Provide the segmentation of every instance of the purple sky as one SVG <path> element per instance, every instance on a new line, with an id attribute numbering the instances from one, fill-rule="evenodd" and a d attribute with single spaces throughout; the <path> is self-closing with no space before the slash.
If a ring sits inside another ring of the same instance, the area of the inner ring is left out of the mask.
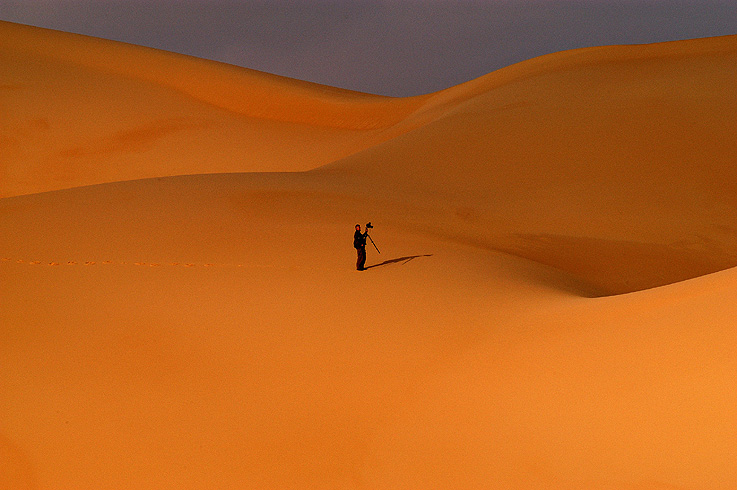
<path id="1" fill-rule="evenodd" d="M 332 1 L 136 0 L 0 0 L 0 19 L 117 40 L 222 61 L 267 72 L 365 92 L 396 96 L 415 95 L 447 88 L 517 62 L 548 53 L 586 46 L 644 43 L 731 34 L 737 34 L 737 0 L 566 0 L 386 1 L 352 0 Z"/>

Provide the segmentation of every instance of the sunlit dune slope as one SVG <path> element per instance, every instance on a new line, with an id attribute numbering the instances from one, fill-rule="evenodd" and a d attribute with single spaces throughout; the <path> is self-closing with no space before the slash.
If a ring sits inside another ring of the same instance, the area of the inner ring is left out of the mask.
<path id="1" fill-rule="evenodd" d="M 392 126 L 414 110 L 423 98 L 394 99 L 343 90 L 280 77 L 256 71 L 137 46 L 9 23 L 0 22 L 0 143 L 3 149 L 0 165 L 0 197 L 107 182 L 183 174 L 256 171 L 290 171 L 311 169 L 363 149 L 393 136 Z"/>
<path id="2" fill-rule="evenodd" d="M 0 200 L 0 282 L 2 338 L 0 403 L 0 480 L 7 489 L 138 488 L 210 488 L 500 489 L 717 490 L 737 484 L 733 455 L 736 431 L 737 371 L 733 324 L 737 294 L 733 270 L 635 294 L 596 299 L 581 298 L 579 286 L 557 270 L 529 261 L 413 231 L 413 216 L 392 204 L 368 206 L 323 179 L 299 173 L 188 176 L 106 184 Z M 378 224 L 373 233 L 382 255 L 370 248 L 368 272 L 353 271 L 352 223 L 370 219 Z"/>
<path id="3" fill-rule="evenodd" d="M 643 46 L 618 46 L 559 53 L 532 60 L 433 95 L 413 118 L 425 120 L 420 128 L 321 169 L 319 173 L 345 183 L 368 198 L 383 196 L 415 206 L 415 224 L 425 230 L 552 265 L 590 283 L 601 294 L 621 293 L 661 285 L 737 265 L 737 139 L 734 135 L 737 93 L 737 36 Z"/>

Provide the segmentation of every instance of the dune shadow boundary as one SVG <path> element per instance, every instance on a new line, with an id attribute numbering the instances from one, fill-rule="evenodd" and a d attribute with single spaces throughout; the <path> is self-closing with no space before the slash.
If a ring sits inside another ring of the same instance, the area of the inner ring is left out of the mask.
<path id="1" fill-rule="evenodd" d="M 422 257 L 429 257 L 433 254 L 421 254 L 419 255 L 406 256 L 387 260 L 383 262 L 376 264 L 370 265 L 365 267 L 366 270 L 387 265 L 397 263 L 402 263 L 399 265 L 404 265 L 409 262 L 417 258 Z"/>

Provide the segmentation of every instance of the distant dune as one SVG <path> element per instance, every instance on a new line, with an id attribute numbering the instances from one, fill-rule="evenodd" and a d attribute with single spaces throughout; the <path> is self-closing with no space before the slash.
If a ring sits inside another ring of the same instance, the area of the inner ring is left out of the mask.
<path id="1" fill-rule="evenodd" d="M 737 174 L 737 140 L 734 136 L 734 116 L 737 112 L 737 37 L 720 38 L 645 46 L 623 46 L 587 49 L 547 56 L 526 62 L 432 96 L 425 105 L 434 118 L 418 129 L 325 167 L 368 196 L 387 194 L 415 206 L 417 214 L 412 220 L 426 230 L 541 262 L 571 273 L 603 294 L 615 294 L 667 284 L 737 265 L 737 217 L 735 205 Z"/>
<path id="2" fill-rule="evenodd" d="M 0 163 L 0 197 L 116 181 L 200 173 L 310 170 L 395 136 L 390 127 L 414 111 L 424 98 L 396 99 L 352 92 L 147 48 L 9 23 L 0 21 L 0 71 L 4 110 L 14 117 L 3 122 L 0 135 L 6 157 Z"/>
<path id="3" fill-rule="evenodd" d="M 737 487 L 734 458 L 737 435 L 737 271 L 737 141 L 733 132 L 737 104 L 737 36 L 650 45 L 592 48 L 543 56 L 437 93 L 402 100 L 351 92 L 141 47 L 0 22 L 0 457 L 0 489 L 235 488 L 716 490 Z M 353 225 L 371 220 L 380 254 L 369 245 L 369 270 L 354 271 Z"/>

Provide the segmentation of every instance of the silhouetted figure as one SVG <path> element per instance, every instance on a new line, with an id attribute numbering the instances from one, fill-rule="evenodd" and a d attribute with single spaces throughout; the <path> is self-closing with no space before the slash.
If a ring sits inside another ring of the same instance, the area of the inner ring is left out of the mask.
<path id="1" fill-rule="evenodd" d="M 368 229 L 366 229 L 365 233 L 362 233 L 360 224 L 356 224 L 355 228 L 354 239 L 354 247 L 357 251 L 357 261 L 356 266 L 357 270 L 361 271 L 365 270 L 366 254 L 366 238 L 368 234 Z"/>

